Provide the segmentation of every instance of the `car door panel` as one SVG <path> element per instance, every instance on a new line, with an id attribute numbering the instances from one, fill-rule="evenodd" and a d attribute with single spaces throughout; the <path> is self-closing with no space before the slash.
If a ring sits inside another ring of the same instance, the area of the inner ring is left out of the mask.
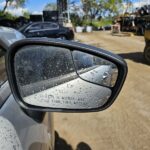
<path id="1" fill-rule="evenodd" d="M 53 150 L 54 133 L 53 126 L 52 113 L 44 113 L 44 118 L 39 121 L 37 120 L 36 116 L 38 116 L 39 112 L 30 111 L 28 114 L 29 110 L 23 110 L 15 100 L 11 92 L 9 84 L 7 80 L 6 70 L 5 65 L 5 55 L 10 45 L 10 44 L 20 39 L 26 38 L 21 34 L 21 33 L 13 29 L 2 28 L 1 31 L 5 36 L 1 36 L 0 55 L 0 134 L 1 132 L 0 141 L 0 150 L 2 149 L 7 150 L 5 149 L 12 150 L 10 149 L 21 150 Z M 9 42 L 9 41 L 13 41 L 13 42 Z"/>
<path id="2" fill-rule="evenodd" d="M 36 23 L 34 24 L 29 27 L 28 28 L 26 31 L 26 36 L 29 37 L 43 37 L 43 36 L 42 32 L 43 34 L 42 29 L 42 24 L 38 23 Z"/>
<path id="3" fill-rule="evenodd" d="M 57 24 L 53 23 L 43 23 L 43 28 L 42 26 L 43 30 L 43 35 L 46 37 L 53 38 L 57 38 L 57 35 L 59 31 L 59 26 Z"/>
<path id="4" fill-rule="evenodd" d="M 52 132 L 54 132 L 51 128 L 53 127 L 52 122 L 52 114 L 50 114 L 46 113 L 44 119 L 41 123 L 39 123 L 25 113 L 19 106 L 14 99 L 14 98 L 11 94 L 9 97 L 3 105 L 0 110 L 0 115 L 7 119 L 13 126 L 15 129 L 17 133 L 19 139 L 21 143 L 23 150 L 53 150 L 53 142 L 52 138 L 54 138 Z M 9 85 L 8 87 L 7 91 L 9 89 Z"/>

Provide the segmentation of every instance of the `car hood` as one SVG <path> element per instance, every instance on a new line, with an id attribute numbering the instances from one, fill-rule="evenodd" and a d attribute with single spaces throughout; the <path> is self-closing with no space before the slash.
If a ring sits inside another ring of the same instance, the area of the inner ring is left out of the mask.
<path id="1" fill-rule="evenodd" d="M 0 45 L 6 49 L 12 44 L 17 41 L 23 39 L 25 39 L 25 36 L 23 34 L 16 30 L 11 28 L 5 27 L 0 27 Z"/>

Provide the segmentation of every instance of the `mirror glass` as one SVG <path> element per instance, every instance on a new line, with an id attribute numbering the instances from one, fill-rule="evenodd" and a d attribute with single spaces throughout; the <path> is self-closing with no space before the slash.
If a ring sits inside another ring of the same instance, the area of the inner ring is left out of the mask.
<path id="1" fill-rule="evenodd" d="M 115 65 L 109 64 L 107 60 L 101 59 L 97 57 L 78 51 L 71 51 L 66 48 L 57 47 L 53 46 L 47 46 L 32 45 L 23 47 L 15 54 L 14 61 L 14 67 L 15 75 L 17 82 L 18 89 L 22 98 L 24 102 L 31 105 L 43 107 L 48 108 L 71 109 L 91 109 L 98 108 L 104 105 L 108 100 L 112 93 L 111 88 L 108 88 L 114 85 L 112 82 L 112 77 L 114 72 L 117 72 L 117 68 L 114 69 Z M 114 83 L 117 77 L 115 76 Z"/>
<path id="2" fill-rule="evenodd" d="M 118 69 L 116 65 L 109 61 L 93 55 L 88 54 L 83 52 L 77 51 L 73 51 L 73 57 L 75 65 L 75 67 L 79 76 L 83 79 L 90 82 L 101 85 L 109 87 L 114 87 L 115 84 L 118 76 Z"/>

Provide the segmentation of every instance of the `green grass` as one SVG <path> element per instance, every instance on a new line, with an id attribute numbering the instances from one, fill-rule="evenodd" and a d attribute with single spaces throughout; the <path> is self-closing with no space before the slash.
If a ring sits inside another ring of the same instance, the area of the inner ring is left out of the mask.
<path id="1" fill-rule="evenodd" d="M 101 19 L 101 21 L 93 20 L 92 25 L 91 22 L 89 20 L 85 20 L 82 22 L 82 26 L 93 25 L 91 26 L 97 27 L 104 26 L 112 24 L 112 20 L 108 19 Z"/>
<path id="2" fill-rule="evenodd" d="M 112 20 L 104 19 L 100 20 L 102 21 L 93 21 L 92 25 L 93 23 L 93 26 L 97 27 L 104 26 L 112 24 Z"/>

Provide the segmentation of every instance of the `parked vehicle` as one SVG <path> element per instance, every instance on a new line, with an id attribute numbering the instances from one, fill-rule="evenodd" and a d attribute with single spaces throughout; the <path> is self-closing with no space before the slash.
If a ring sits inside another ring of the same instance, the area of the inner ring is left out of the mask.
<path id="1" fill-rule="evenodd" d="M 54 150 L 55 148 L 54 142 L 55 140 L 53 125 L 53 116 L 52 112 L 90 112 L 101 111 L 111 106 L 120 92 L 125 80 L 127 73 L 127 66 L 124 60 L 119 56 L 98 48 L 74 42 L 68 41 L 44 38 L 40 38 L 24 39 L 24 36 L 17 36 L 17 32 L 11 29 L 1 28 L 0 31 L 4 33 L 3 35 L 8 35 L 8 40 L 6 37 L 0 36 L 1 41 L 3 41 L 0 46 L 0 64 L 1 68 L 0 77 L 1 82 L 0 91 L 0 149 L 7 150 L 15 149 L 18 150 Z M 9 41 L 15 41 L 15 36 L 18 41 L 12 44 Z M 6 71 L 4 63 L 6 60 Z M 10 40 L 10 37 L 14 39 Z"/>
<path id="2" fill-rule="evenodd" d="M 103 27 L 105 31 L 106 30 L 107 32 L 107 30 L 111 30 L 112 28 L 112 26 L 111 25 L 107 25 Z"/>
<path id="3" fill-rule="evenodd" d="M 74 38 L 74 33 L 72 29 L 70 28 L 64 27 L 58 24 L 59 23 L 49 22 L 38 22 L 34 23 L 30 23 L 26 25 L 19 29 L 19 31 L 23 33 L 25 36 L 29 38 L 30 37 L 40 37 L 57 38 L 69 40 L 73 40 Z"/>
<path id="4" fill-rule="evenodd" d="M 10 19 L 6 18 L 3 16 L 4 17 L 0 17 L 0 26 L 9 27 L 11 28 L 18 29 L 28 23 L 29 23 L 30 20 L 25 18 L 26 17 L 21 16 L 16 18 L 17 19 Z"/>
<path id="5" fill-rule="evenodd" d="M 16 30 L 11 28 L 5 27 L 0 26 L 0 46 L 4 47 L 5 50 L 8 49 L 9 46 L 16 41 L 20 40 L 21 39 L 25 39 L 25 36 L 23 34 Z"/>
<path id="6" fill-rule="evenodd" d="M 149 64 L 150 64 L 150 25 L 145 31 L 144 38 L 145 36 L 145 43 L 144 56 L 145 61 Z"/>
<path id="7" fill-rule="evenodd" d="M 130 14 L 127 13 L 123 16 L 117 18 L 118 22 L 120 22 L 121 30 L 122 31 L 129 32 L 133 32 L 137 35 L 144 35 L 146 29 L 148 24 L 150 24 L 150 5 L 145 5 L 139 8 L 137 8 L 135 12 Z"/>
<path id="8" fill-rule="evenodd" d="M 1 142 L 0 146 L 0 150 L 9 150 L 13 149 L 20 150 L 53 150 L 54 148 L 54 139 L 53 118 L 52 113 L 46 112 L 48 113 L 33 111 L 35 112 L 25 109 L 21 108 L 15 100 L 15 99 L 11 92 L 9 84 L 7 80 L 6 70 L 5 65 L 5 58 L 4 56 L 8 50 L 10 45 L 15 42 L 15 41 L 20 40 L 25 38 L 26 37 L 19 32 L 13 29 L 4 27 L 0 27 L 0 142 Z"/>

